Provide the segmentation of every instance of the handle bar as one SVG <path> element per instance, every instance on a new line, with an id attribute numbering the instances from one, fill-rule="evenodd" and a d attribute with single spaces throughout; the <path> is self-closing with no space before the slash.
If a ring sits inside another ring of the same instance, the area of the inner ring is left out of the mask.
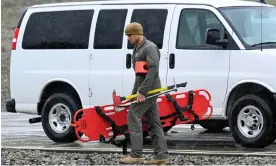
<path id="1" fill-rule="evenodd" d="M 166 90 L 170 90 L 175 88 L 186 87 L 187 83 L 188 82 L 185 82 L 177 84 L 164 87 L 152 90 L 147 93 L 148 95 L 161 92 Z M 132 94 L 134 95 L 129 95 L 124 97 L 120 97 L 121 99 L 121 101 L 129 99 L 132 99 L 137 97 L 137 94 Z"/>

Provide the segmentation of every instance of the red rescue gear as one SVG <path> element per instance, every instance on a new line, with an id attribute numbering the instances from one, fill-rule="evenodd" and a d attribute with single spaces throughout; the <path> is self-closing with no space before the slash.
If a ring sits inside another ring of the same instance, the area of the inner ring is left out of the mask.
<path id="1" fill-rule="evenodd" d="M 123 110 L 117 113 L 114 104 L 109 104 L 111 105 L 96 106 L 89 108 L 82 109 L 77 111 L 74 116 L 74 123 L 75 131 L 77 136 L 80 141 L 85 142 L 94 141 L 98 140 L 107 143 L 111 143 L 117 146 L 123 146 L 123 151 L 126 155 L 126 142 L 129 135 L 127 124 L 127 115 L 129 107 L 127 107 Z M 201 89 L 184 92 L 179 92 L 171 94 L 160 95 L 157 100 L 158 104 L 159 112 L 161 123 L 163 127 L 172 127 L 179 124 L 193 124 L 192 129 L 195 122 L 208 119 L 213 113 L 213 109 L 210 103 L 211 96 L 207 90 Z M 124 142 L 117 143 L 115 140 L 116 136 L 119 136 L 124 134 L 125 138 Z M 143 131 L 146 132 L 148 131 L 147 124 L 143 121 Z M 88 139 L 84 139 L 79 136 L 79 133 L 83 134 L 88 137 Z M 110 137 L 109 141 L 105 140 Z M 77 117 L 82 117 L 78 119 Z"/>

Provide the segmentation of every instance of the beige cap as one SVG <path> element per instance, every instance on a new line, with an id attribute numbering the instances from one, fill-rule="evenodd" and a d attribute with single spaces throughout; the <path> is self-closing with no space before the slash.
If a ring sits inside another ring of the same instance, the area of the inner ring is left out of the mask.
<path id="1" fill-rule="evenodd" d="M 126 27 L 125 32 L 126 35 L 143 35 L 143 28 L 141 24 L 136 22 L 131 22 L 133 23 L 129 23 Z"/>

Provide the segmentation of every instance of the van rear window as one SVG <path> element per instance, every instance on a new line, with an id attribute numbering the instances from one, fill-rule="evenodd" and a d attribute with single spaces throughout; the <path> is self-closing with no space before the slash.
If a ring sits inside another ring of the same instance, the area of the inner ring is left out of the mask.
<path id="1" fill-rule="evenodd" d="M 70 11 L 63 11 L 41 12 L 31 14 L 26 26 L 23 38 L 22 48 L 25 49 L 88 49 L 90 31 L 91 23 L 93 17 L 94 11 L 92 10 L 74 10 Z"/>
<path id="2" fill-rule="evenodd" d="M 96 25 L 94 41 L 94 49 L 120 49 L 122 48 L 122 44 L 124 33 L 123 35 L 124 29 L 125 21 L 127 13 L 127 9 L 104 9 L 100 10 Z"/>
<path id="3" fill-rule="evenodd" d="M 135 9 L 133 12 L 131 19 L 131 22 L 136 22 L 140 23 L 143 27 L 144 35 L 147 39 L 155 43 L 159 48 L 160 49 L 162 49 L 163 45 L 163 41 L 164 33 L 165 26 L 168 12 L 167 9 Z M 134 46 L 128 42 L 128 49 L 132 49 Z"/>

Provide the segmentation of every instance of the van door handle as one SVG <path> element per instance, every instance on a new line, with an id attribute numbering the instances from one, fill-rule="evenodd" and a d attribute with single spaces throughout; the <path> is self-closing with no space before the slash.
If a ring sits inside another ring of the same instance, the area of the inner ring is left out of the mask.
<path id="1" fill-rule="evenodd" d="M 127 54 L 126 57 L 126 67 L 127 69 L 131 68 L 131 54 Z"/>
<path id="2" fill-rule="evenodd" d="M 173 69 L 175 66 L 175 54 L 171 53 L 169 56 L 169 65 L 170 69 Z"/>

